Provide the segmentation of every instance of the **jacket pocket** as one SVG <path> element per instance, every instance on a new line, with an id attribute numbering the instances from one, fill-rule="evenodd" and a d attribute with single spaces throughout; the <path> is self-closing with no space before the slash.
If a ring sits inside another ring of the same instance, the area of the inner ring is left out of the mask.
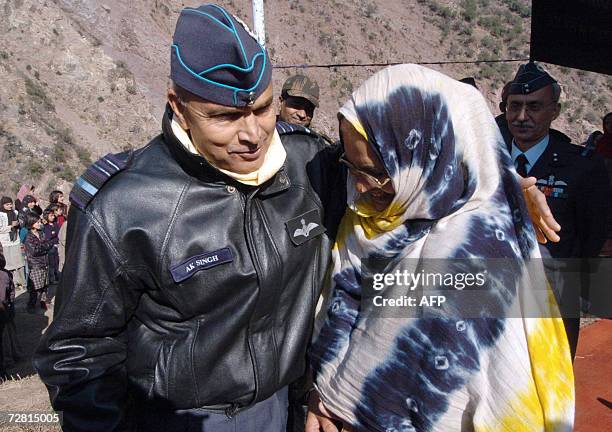
<path id="1" fill-rule="evenodd" d="M 163 340 L 158 351 L 157 360 L 155 364 L 153 380 L 150 392 L 151 398 L 156 399 L 169 400 L 170 391 L 169 386 L 173 379 L 173 375 L 172 371 L 174 362 L 172 358 L 177 339 L 171 341 Z"/>

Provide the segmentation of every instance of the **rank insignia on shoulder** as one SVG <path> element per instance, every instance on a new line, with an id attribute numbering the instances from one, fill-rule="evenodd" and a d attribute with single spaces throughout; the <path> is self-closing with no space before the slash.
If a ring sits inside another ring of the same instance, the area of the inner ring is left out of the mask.
<path id="1" fill-rule="evenodd" d="M 118 155 L 109 153 L 88 167 L 86 171 L 77 179 L 70 194 L 70 202 L 83 211 L 106 182 L 115 175 L 125 169 L 128 165 L 128 160 L 121 158 L 125 153 Z"/>
<path id="2" fill-rule="evenodd" d="M 322 139 L 326 144 L 333 145 L 334 141 L 323 133 L 300 125 L 293 124 L 280 120 L 276 124 L 276 129 L 279 135 L 302 134 L 306 134 Z"/>
<path id="3" fill-rule="evenodd" d="M 283 135 L 298 132 L 315 135 L 315 133 L 310 129 L 306 127 L 299 125 L 293 124 L 280 120 L 276 122 L 276 127 L 278 134 Z"/>

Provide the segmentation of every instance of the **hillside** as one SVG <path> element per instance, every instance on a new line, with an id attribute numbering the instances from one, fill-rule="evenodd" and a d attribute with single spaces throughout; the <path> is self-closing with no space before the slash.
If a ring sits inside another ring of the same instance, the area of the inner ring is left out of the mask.
<path id="1" fill-rule="evenodd" d="M 34 182 L 43 192 L 58 187 L 68 190 L 75 177 L 91 161 L 106 153 L 144 145 L 148 139 L 158 133 L 168 75 L 169 47 L 176 17 L 183 6 L 198 6 L 199 1 L 137 0 L 126 2 L 115 0 L 0 0 L 2 46 L 0 50 L 0 140 L 3 169 L 0 175 L 0 193 L 14 195 L 22 182 Z M 268 49 L 275 65 L 339 63 L 430 62 L 526 58 L 528 53 L 530 13 L 528 0 L 318 0 L 268 0 L 265 4 Z M 555 125 L 580 143 L 594 128 L 600 128 L 600 118 L 611 105 L 612 77 L 552 66 L 550 70 L 564 86 L 563 113 Z M 336 136 L 335 112 L 355 88 L 378 67 L 274 69 L 276 95 L 287 76 L 298 71 L 305 72 L 320 83 L 322 97 L 321 107 L 315 112 L 314 127 Z M 474 76 L 496 115 L 499 93 L 503 83 L 511 79 L 519 63 L 430 65 L 456 78 Z M 251 2 L 247 0 L 228 0 L 218 2 L 251 23 Z"/>

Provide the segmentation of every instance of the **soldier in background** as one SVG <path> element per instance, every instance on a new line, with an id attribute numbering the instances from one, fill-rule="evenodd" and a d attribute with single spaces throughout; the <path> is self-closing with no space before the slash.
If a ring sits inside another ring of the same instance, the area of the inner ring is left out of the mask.
<path id="1" fill-rule="evenodd" d="M 520 67 L 513 81 L 508 87 L 506 110 L 507 125 L 512 138 L 511 142 L 507 144 L 518 173 L 524 177 L 530 176 L 538 179 L 536 185 L 544 192 L 554 217 L 562 227 L 560 233 L 561 240 L 557 243 L 547 243 L 541 247 L 544 257 L 547 252 L 553 258 L 590 258 L 597 257 L 607 234 L 606 223 L 609 212 L 610 186 L 602 159 L 597 155 L 586 157 L 581 155 L 582 147 L 570 143 L 565 134 L 551 130 L 551 123 L 559 116 L 561 88 L 555 79 L 536 63 L 530 62 Z M 569 281 L 567 273 L 555 278 L 557 282 L 555 288 L 561 299 L 561 307 L 564 312 L 564 321 L 573 357 L 577 346 L 579 329 L 579 282 Z"/>
<path id="2" fill-rule="evenodd" d="M 319 105 L 319 87 L 317 83 L 304 75 L 293 75 L 287 79 L 283 85 L 279 101 L 280 109 L 276 126 L 278 132 L 282 134 L 297 132 L 314 132 L 320 136 L 329 144 L 335 143 L 330 137 L 318 130 L 313 130 L 310 126 L 314 115 L 314 111 Z"/>
<path id="3" fill-rule="evenodd" d="M 305 127 L 309 127 L 314 115 L 314 111 L 319 105 L 319 87 L 317 83 L 304 75 L 293 75 L 287 79 L 283 85 L 280 97 L 279 96 L 280 111 L 277 119 L 289 123 Z"/>

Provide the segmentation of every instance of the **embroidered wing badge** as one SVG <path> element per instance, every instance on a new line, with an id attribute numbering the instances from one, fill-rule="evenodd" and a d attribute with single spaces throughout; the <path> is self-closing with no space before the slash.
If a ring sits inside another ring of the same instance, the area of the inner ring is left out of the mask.
<path id="1" fill-rule="evenodd" d="M 314 238 L 326 231 L 325 227 L 322 224 L 318 209 L 313 209 L 286 222 L 285 223 L 287 232 L 294 245 L 298 246 L 313 238 Z"/>
<path id="2" fill-rule="evenodd" d="M 300 220 L 302 227 L 295 230 L 293 236 L 295 237 L 300 236 L 309 237 L 309 235 L 311 231 L 319 226 L 320 225 L 312 222 L 311 222 L 306 225 L 306 223 L 304 219 Z"/>

